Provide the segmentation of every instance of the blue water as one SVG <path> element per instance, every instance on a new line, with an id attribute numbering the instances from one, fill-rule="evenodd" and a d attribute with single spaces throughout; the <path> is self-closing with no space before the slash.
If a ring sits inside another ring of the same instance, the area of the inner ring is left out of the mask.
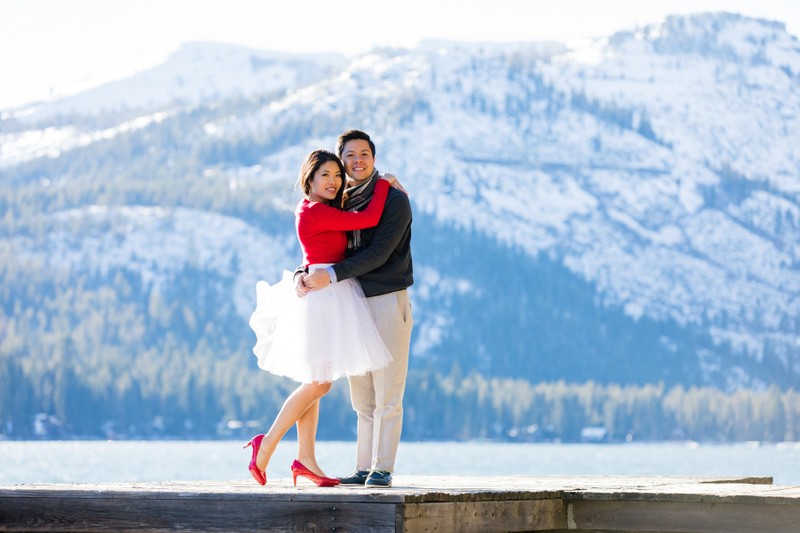
<path id="1" fill-rule="evenodd" d="M 396 468 L 397 475 L 481 475 L 492 476 L 513 475 L 536 476 L 568 475 L 577 476 L 618 475 L 666 476 L 771 476 L 777 485 L 800 485 L 800 443 L 765 444 L 753 443 L 730 444 L 666 443 L 587 444 L 459 442 L 402 442 L 399 450 Z M 28 483 L 79 483 L 249 479 L 247 468 L 250 450 L 243 450 L 241 441 L 0 441 L 0 485 Z M 328 475 L 344 475 L 353 470 L 355 458 L 355 442 L 323 442 L 317 444 L 318 461 Z M 268 479 L 286 478 L 296 451 L 296 441 L 282 441 L 267 470 Z"/>

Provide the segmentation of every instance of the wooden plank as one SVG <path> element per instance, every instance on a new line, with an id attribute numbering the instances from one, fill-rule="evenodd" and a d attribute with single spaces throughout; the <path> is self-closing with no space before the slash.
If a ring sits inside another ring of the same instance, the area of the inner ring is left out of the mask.
<path id="1" fill-rule="evenodd" d="M 391 489 L 380 491 L 366 490 L 362 487 L 350 489 L 344 487 L 320 488 L 310 485 L 293 487 L 291 480 L 271 480 L 267 487 L 256 485 L 252 480 L 223 482 L 214 481 L 153 482 L 131 483 L 67 484 L 47 484 L 0 486 L 0 498 L 37 497 L 50 497 L 56 494 L 60 497 L 78 499 L 94 499 L 100 495 L 106 498 L 121 499 L 174 499 L 178 497 L 189 497 L 200 500 L 245 500 L 264 501 L 345 502 L 364 502 L 403 503 L 405 492 Z"/>
<path id="2" fill-rule="evenodd" d="M 566 528 L 566 523 L 564 502 L 560 499 L 552 500 L 516 500 L 437 503 L 420 503 L 406 504 L 401 511 L 401 525 L 396 531 L 406 533 L 493 533 L 560 530 Z"/>
<path id="3" fill-rule="evenodd" d="M 513 531 L 630 531 L 675 532 L 800 531 L 800 487 L 774 486 L 763 482 L 765 478 L 739 479 L 608 477 L 501 477 L 397 476 L 394 487 L 382 489 L 359 487 L 318 488 L 313 486 L 294 487 L 288 479 L 271 480 L 269 485 L 261 488 L 250 480 L 116 484 L 21 485 L 0 488 L 0 531 L 335 531 L 486 532 Z"/>
<path id="4" fill-rule="evenodd" d="M 721 503 L 704 501 L 692 502 L 680 501 L 578 500 L 567 503 L 567 522 L 570 529 L 594 531 L 652 532 L 667 533 L 680 532 L 699 533 L 752 533 L 759 532 L 782 533 L 798 533 L 800 529 L 800 504 Z"/>
<path id="5" fill-rule="evenodd" d="M 344 531 L 393 532 L 396 528 L 396 505 L 384 503 L 348 503 L 344 505 L 322 501 L 316 502 L 283 500 L 279 501 L 197 499 L 189 497 L 175 498 L 107 498 L 97 494 L 94 498 L 69 498 L 53 497 L 0 499 L 0 531 L 63 531 L 120 532 L 145 531 L 162 532 L 179 530 L 184 531 L 223 531 L 227 532 L 274 531 Z"/>

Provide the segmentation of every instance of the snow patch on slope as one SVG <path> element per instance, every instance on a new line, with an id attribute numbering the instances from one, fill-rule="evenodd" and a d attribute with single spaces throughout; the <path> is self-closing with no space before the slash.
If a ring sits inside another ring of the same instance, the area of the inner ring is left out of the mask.
<path id="1" fill-rule="evenodd" d="M 58 227 L 41 240 L 24 237 L 11 238 L 11 244 L 24 258 L 40 261 L 54 269 L 107 273 L 110 269 L 123 268 L 139 272 L 144 282 L 159 291 L 172 277 L 187 265 L 224 275 L 235 274 L 233 298 L 237 312 L 247 318 L 255 307 L 255 284 L 260 278 L 271 283 L 279 282 L 283 269 L 292 270 L 300 263 L 292 227 L 284 237 L 266 235 L 238 219 L 218 214 L 182 208 L 93 206 L 59 212 L 52 215 Z"/>

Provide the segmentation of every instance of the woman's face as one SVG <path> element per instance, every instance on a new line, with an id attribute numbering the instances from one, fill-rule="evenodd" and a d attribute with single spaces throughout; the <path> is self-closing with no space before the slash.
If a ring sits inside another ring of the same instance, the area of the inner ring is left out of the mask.
<path id="1" fill-rule="evenodd" d="M 308 195 L 309 199 L 315 202 L 322 202 L 326 203 L 335 198 L 338 191 L 342 185 L 343 178 L 340 169 L 339 165 L 332 161 L 327 161 L 321 165 L 319 169 L 314 174 L 310 183 L 310 187 Z"/>

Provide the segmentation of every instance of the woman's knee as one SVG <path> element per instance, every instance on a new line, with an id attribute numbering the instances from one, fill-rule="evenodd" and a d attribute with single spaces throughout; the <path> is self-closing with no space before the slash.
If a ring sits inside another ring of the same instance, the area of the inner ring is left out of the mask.
<path id="1" fill-rule="evenodd" d="M 330 391 L 332 384 L 331 382 L 313 382 L 306 385 L 314 392 L 314 393 L 320 397 L 325 395 Z"/>

